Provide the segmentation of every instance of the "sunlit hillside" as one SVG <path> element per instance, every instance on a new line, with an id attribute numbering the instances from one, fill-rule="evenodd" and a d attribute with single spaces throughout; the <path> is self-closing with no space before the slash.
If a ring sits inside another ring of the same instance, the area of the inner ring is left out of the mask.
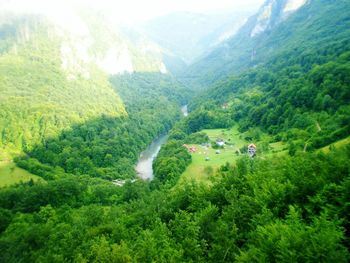
<path id="1" fill-rule="evenodd" d="M 350 2 L 346 0 L 228 0 L 206 1 L 188 0 L 164 1 L 52 0 L 0 0 L 0 262 L 288 262 L 350 262 L 350 230 L 349 211 L 350 166 Z"/>

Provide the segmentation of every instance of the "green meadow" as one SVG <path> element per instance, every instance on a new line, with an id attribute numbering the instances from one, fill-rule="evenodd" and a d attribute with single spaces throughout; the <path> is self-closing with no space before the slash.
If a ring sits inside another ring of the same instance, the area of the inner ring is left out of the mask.
<path id="1" fill-rule="evenodd" d="M 251 142 L 257 144 L 257 158 L 264 158 L 264 156 L 278 154 L 284 154 L 286 151 L 286 145 L 282 142 L 278 142 L 268 143 L 271 141 L 271 137 L 263 133 L 262 132 L 258 141 L 249 141 L 245 139 L 249 136 L 249 132 L 245 133 L 240 133 L 236 126 L 229 129 L 205 129 L 201 131 L 207 134 L 212 145 L 216 143 L 214 142 L 219 138 L 223 139 L 226 143 L 223 149 L 218 149 L 221 153 L 217 154 L 216 149 L 196 144 L 189 145 L 197 148 L 196 152 L 192 153 L 192 162 L 181 176 L 180 183 L 182 182 L 194 180 L 201 183 L 210 184 L 210 178 L 214 175 L 216 170 L 221 166 L 227 163 L 234 164 L 238 158 L 244 156 L 246 153 L 241 153 L 240 149 L 243 147 L 247 147 Z M 261 151 L 263 150 L 259 146 L 263 144 L 268 145 L 268 150 Z M 208 156 L 210 160 L 206 160 Z"/>
<path id="2" fill-rule="evenodd" d="M 324 147 L 319 150 L 323 152 L 324 153 L 329 153 L 329 152 L 332 147 L 337 148 L 341 148 L 345 146 L 350 144 L 350 136 L 346 138 L 338 141 L 330 145 Z"/>
<path id="3" fill-rule="evenodd" d="M 0 187 L 3 187 L 15 184 L 17 183 L 30 181 L 31 179 L 34 181 L 42 180 L 41 178 L 32 174 L 27 171 L 16 166 L 16 164 L 11 161 L 5 160 L 7 161 L 0 161 Z"/>

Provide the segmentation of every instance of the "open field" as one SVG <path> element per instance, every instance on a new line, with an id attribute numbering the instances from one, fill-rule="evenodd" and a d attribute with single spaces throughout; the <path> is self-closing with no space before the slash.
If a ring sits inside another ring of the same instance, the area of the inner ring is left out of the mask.
<path id="1" fill-rule="evenodd" d="M 206 181 L 211 174 L 206 171 L 208 168 L 206 167 L 212 167 L 214 170 L 218 168 L 228 162 L 233 163 L 237 159 L 237 155 L 235 152 L 238 147 L 225 147 L 224 149 L 220 149 L 220 154 L 216 154 L 216 150 L 212 148 L 208 148 L 197 145 L 191 145 L 197 147 L 197 152 L 192 154 L 192 163 L 188 166 L 186 170 L 182 176 L 182 179 L 189 180 L 195 179 L 197 181 Z M 210 157 L 210 161 L 206 161 L 206 157 Z"/>
<path id="2" fill-rule="evenodd" d="M 231 144 L 236 146 L 241 147 L 245 145 L 246 141 L 240 138 L 241 133 L 237 130 L 237 127 L 234 127 L 230 129 L 206 129 L 201 131 L 205 133 L 206 133 L 211 141 L 215 141 L 216 139 L 221 138 L 225 140 L 228 144 Z"/>
<path id="3" fill-rule="evenodd" d="M 22 182 L 26 182 L 32 179 L 33 181 L 42 180 L 41 178 L 32 174 L 27 171 L 17 167 L 16 164 L 10 161 L 6 160 L 7 161 L 0 161 L 0 187 L 2 187 Z"/>
<path id="4" fill-rule="evenodd" d="M 237 130 L 237 126 L 230 129 L 208 129 L 200 131 L 206 133 L 211 141 L 216 141 L 216 139 L 220 138 L 225 140 L 226 144 L 223 149 L 219 149 L 221 154 L 216 154 L 216 150 L 212 148 L 208 148 L 204 146 L 192 144 L 197 150 L 195 153 L 191 153 L 192 157 L 192 163 L 187 168 L 181 177 L 180 182 L 182 181 L 193 180 L 205 183 L 209 183 L 209 177 L 221 166 L 227 163 L 234 164 L 238 158 L 243 156 L 239 149 L 243 147 L 247 147 L 250 142 L 244 139 L 246 134 L 242 134 Z M 282 142 L 268 143 L 270 151 L 263 153 L 259 153 L 259 146 L 258 149 L 258 156 L 278 154 L 285 154 L 285 146 Z M 268 142 L 270 138 L 267 134 L 262 134 L 261 140 Z M 211 160 L 205 160 L 207 156 Z M 256 143 L 262 142 L 260 141 Z"/>
<path id="5" fill-rule="evenodd" d="M 322 151 L 324 153 L 328 153 L 330 150 L 331 145 L 336 148 L 340 148 L 346 146 L 344 145 L 350 144 L 350 136 L 342 140 L 340 140 L 336 142 L 322 148 L 319 150 Z"/>

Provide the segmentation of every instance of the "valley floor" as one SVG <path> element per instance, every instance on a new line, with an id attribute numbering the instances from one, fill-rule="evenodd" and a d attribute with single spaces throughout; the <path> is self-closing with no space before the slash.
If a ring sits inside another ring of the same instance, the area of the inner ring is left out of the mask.
<path id="1" fill-rule="evenodd" d="M 210 185 L 210 177 L 215 174 L 215 170 L 216 170 L 227 163 L 233 164 L 241 157 L 247 153 L 242 153 L 240 149 L 247 147 L 251 142 L 247 141 L 248 134 L 239 132 L 236 126 L 229 129 L 209 129 L 200 131 L 207 134 L 212 145 L 213 145 L 218 138 L 223 139 L 226 143 L 222 149 L 216 149 L 202 145 L 194 144 L 189 145 L 189 147 L 193 147 L 197 150 L 191 153 L 192 157 L 192 163 L 188 166 L 186 170 L 182 175 L 180 180 L 180 184 L 189 181 L 193 180 Z M 270 143 L 272 138 L 266 134 L 262 134 L 260 140 L 252 142 L 258 145 L 257 158 L 263 158 L 267 156 L 286 154 L 286 144 L 282 142 L 276 142 Z"/>

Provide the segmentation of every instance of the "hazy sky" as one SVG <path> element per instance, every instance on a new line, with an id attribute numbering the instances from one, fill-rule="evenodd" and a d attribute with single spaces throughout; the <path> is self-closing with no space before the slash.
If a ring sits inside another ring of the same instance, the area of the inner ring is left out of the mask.
<path id="1" fill-rule="evenodd" d="M 258 8 L 265 0 L 136 0 L 114 1 L 103 0 L 99 1 L 92 0 L 91 2 L 95 5 L 99 5 L 95 2 L 103 3 L 107 6 L 111 6 L 109 10 L 115 9 L 118 14 L 123 17 L 124 20 L 134 21 L 143 20 L 162 15 L 172 12 L 177 11 L 208 12 L 209 11 L 221 9 L 240 9 L 255 6 Z M 122 11 L 119 14 L 118 9 Z"/>
<path id="2" fill-rule="evenodd" d="M 86 6 L 90 6 L 95 9 L 99 9 L 109 13 L 115 21 L 122 21 L 128 23 L 135 23 L 172 12 L 179 11 L 206 12 L 223 9 L 235 9 L 239 10 L 254 7 L 257 9 L 266 0 L 114 0 L 116 1 L 108 0 L 0 0 L 0 10 L 4 9 L 4 5 L 21 12 L 26 11 L 30 12 L 49 13 L 55 13 L 55 15 L 64 15 L 64 11 L 67 5 L 72 5 L 72 3 Z"/>

